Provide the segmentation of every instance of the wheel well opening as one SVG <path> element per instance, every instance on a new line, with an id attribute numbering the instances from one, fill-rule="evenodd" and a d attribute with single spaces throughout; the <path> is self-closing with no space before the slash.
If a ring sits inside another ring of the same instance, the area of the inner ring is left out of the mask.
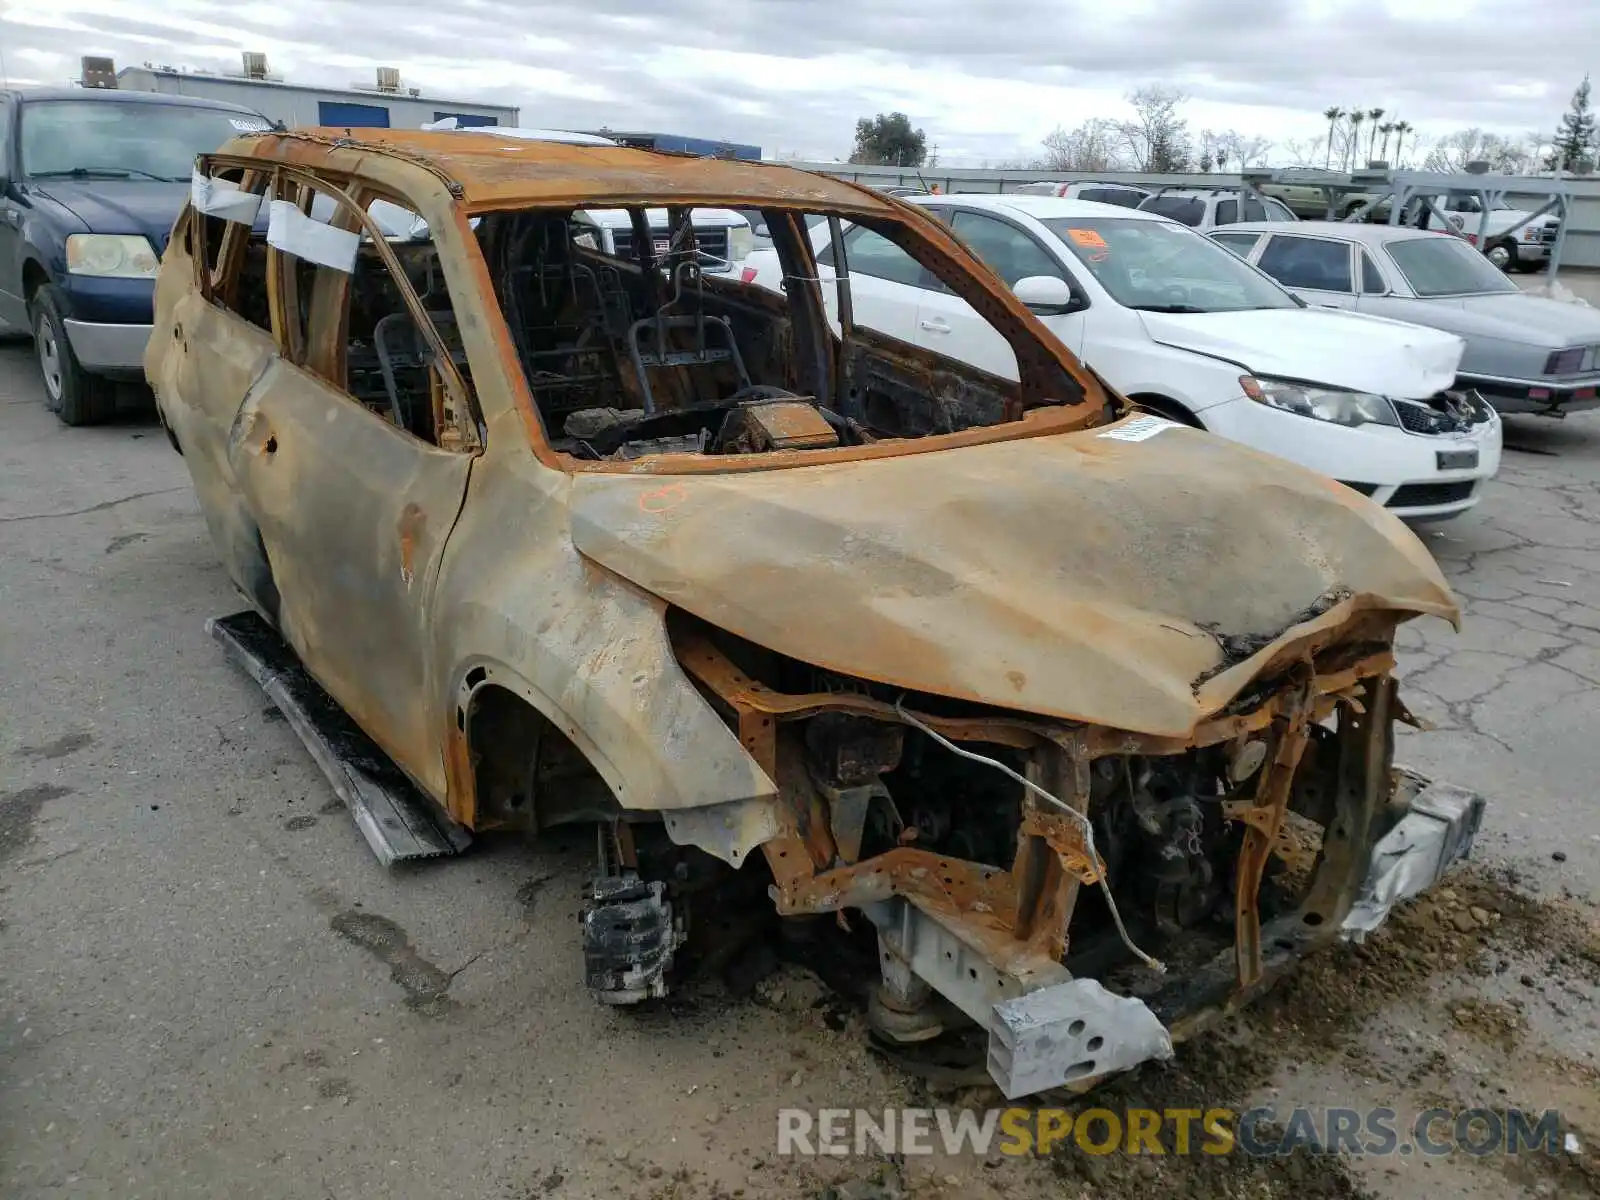
<path id="1" fill-rule="evenodd" d="M 1156 394 L 1145 393 L 1128 396 L 1133 403 L 1170 419 L 1197 429 L 1204 429 L 1203 423 L 1186 407 L 1180 403 L 1167 397 Z"/>
<path id="2" fill-rule="evenodd" d="M 532 833 L 561 824 L 610 818 L 620 810 L 610 788 L 573 741 L 523 697 L 497 683 L 482 683 L 474 689 L 465 710 L 464 727 L 472 770 L 477 829 L 512 828 Z"/>
<path id="3" fill-rule="evenodd" d="M 49 277 L 44 268 L 35 260 L 29 259 L 23 266 L 23 289 L 24 299 L 30 302 L 39 288 L 48 283 Z"/>

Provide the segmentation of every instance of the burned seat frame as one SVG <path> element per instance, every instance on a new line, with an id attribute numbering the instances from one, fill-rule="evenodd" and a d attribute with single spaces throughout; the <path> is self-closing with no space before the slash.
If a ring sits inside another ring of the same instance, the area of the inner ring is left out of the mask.
<path id="1" fill-rule="evenodd" d="M 747 388 L 752 384 L 730 321 L 726 318 L 705 314 L 700 267 L 692 260 L 677 263 L 673 269 L 674 293 L 652 316 L 632 322 L 628 332 L 628 350 L 639 383 L 645 415 L 657 411 L 648 373 L 652 368 L 698 366 L 732 362 L 740 390 Z M 681 350 L 670 349 L 670 334 L 677 330 L 693 330 L 692 347 Z M 684 301 L 686 276 L 690 278 L 690 289 L 698 301 L 693 313 L 675 312 Z M 715 330 L 726 346 L 716 348 L 708 344 L 707 332 Z M 644 348 L 646 332 L 653 333 L 648 350 Z"/>

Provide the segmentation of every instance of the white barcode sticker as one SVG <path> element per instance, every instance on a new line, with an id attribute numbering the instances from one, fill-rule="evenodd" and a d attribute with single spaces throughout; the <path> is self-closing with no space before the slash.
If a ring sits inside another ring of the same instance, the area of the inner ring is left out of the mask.
<path id="1" fill-rule="evenodd" d="M 1177 423 L 1161 417 L 1149 415 L 1141 415 L 1118 425 L 1098 435 L 1101 438 L 1132 442 L 1144 441 L 1160 433 L 1166 429 L 1179 427 Z"/>

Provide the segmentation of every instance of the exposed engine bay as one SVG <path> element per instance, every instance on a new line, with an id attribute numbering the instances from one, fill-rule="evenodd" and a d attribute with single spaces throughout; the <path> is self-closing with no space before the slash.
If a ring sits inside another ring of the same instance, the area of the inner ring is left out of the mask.
<path id="1" fill-rule="evenodd" d="M 881 1039 L 915 1044 L 976 1025 L 989 1033 L 990 1072 L 1010 1096 L 1058 1085 L 1084 1086 L 1141 1060 L 1171 1054 L 1171 1036 L 1197 1009 L 1254 991 L 1310 946 L 1386 912 L 1396 889 L 1369 871 L 1370 846 L 1425 844 L 1423 864 L 1405 886 L 1419 888 L 1469 850 L 1483 801 L 1393 769 L 1391 721 L 1399 715 L 1387 645 L 1377 641 L 1330 647 L 1306 670 L 1257 690 L 1185 749 L 902 691 L 794 663 L 675 613 L 674 642 L 683 664 L 780 782 L 785 830 L 763 847 L 780 914 L 791 917 L 859 909 L 876 928 L 881 982 L 872 994 L 868 1017 Z M 590 987 L 606 1003 L 628 1003 L 666 993 L 675 953 L 695 927 L 697 897 L 713 896 L 718 864 L 698 849 L 626 824 L 619 809 L 602 839 L 602 867 L 585 918 Z"/>

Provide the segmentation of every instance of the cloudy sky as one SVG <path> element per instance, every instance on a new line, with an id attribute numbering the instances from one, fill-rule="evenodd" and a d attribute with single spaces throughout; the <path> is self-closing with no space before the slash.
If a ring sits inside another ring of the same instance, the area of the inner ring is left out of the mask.
<path id="1" fill-rule="evenodd" d="M 146 61 L 237 71 L 241 50 L 261 50 L 289 81 L 335 86 L 371 79 L 374 65 L 393 65 L 426 93 L 520 105 L 524 125 L 658 129 L 761 143 L 766 153 L 830 159 L 848 153 L 855 118 L 879 111 L 905 110 L 953 166 L 1033 157 L 1048 130 L 1095 116 L 1122 116 L 1124 93 L 1143 82 L 1173 83 L 1188 92 L 1190 128 L 1234 129 L 1282 144 L 1317 137 L 1327 105 L 1382 107 L 1435 137 L 1471 125 L 1510 135 L 1551 130 L 1585 70 L 1600 70 L 1600 9 L 1594 0 L 1013 0 L 1000 4 L 950 0 L 483 0 L 0 0 L 0 56 L 12 83 L 61 83 L 75 77 L 80 54 L 110 54 L 121 67 Z"/>

